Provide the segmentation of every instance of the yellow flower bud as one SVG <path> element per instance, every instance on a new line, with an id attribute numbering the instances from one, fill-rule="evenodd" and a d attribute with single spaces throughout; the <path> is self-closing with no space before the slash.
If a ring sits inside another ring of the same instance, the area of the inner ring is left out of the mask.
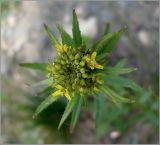
<path id="1" fill-rule="evenodd" d="M 85 61 L 81 61 L 80 64 L 82 66 L 86 65 L 85 64 Z"/>

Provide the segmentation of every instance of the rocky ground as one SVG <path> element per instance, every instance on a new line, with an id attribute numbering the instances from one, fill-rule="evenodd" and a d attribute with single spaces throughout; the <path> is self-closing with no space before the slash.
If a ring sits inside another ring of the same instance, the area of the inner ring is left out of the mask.
<path id="1" fill-rule="evenodd" d="M 2 105 L 2 126 L 4 130 L 3 137 L 4 142 L 11 143 L 25 143 L 28 137 L 32 139 L 27 143 L 44 143 L 43 139 L 38 139 L 39 134 L 43 134 L 41 129 L 35 129 L 33 134 L 31 125 L 30 129 L 25 128 L 23 122 L 19 122 L 17 118 L 18 114 L 23 114 L 16 105 L 17 102 L 21 103 L 26 101 L 23 94 L 23 91 L 29 91 L 35 94 L 35 90 L 25 85 L 36 80 L 40 80 L 43 76 L 32 71 L 23 70 L 17 65 L 22 62 L 47 62 L 48 58 L 53 58 L 55 55 L 55 50 L 52 48 L 48 38 L 43 28 L 43 24 L 45 23 L 49 25 L 56 36 L 60 37 L 55 27 L 56 23 L 62 24 L 65 29 L 71 34 L 71 12 L 74 7 L 76 9 L 80 23 L 80 28 L 83 34 L 95 39 L 99 37 L 103 32 L 106 23 L 110 22 L 112 31 L 118 30 L 122 26 L 127 26 L 127 31 L 123 36 L 111 56 L 111 62 L 114 63 L 120 58 L 127 58 L 130 65 L 139 69 L 134 75 L 134 79 L 144 86 L 147 87 L 155 85 L 158 81 L 158 59 L 159 55 L 158 51 L 159 25 L 159 2 L 103 2 L 105 1 L 98 2 L 94 1 L 94 2 L 89 1 L 85 2 L 69 1 L 68 2 L 62 1 L 56 1 L 46 0 L 44 1 L 21 1 L 20 6 L 10 12 L 7 17 L 3 18 L 1 25 L 1 66 L 2 88 L 2 92 L 6 97 Z M 146 126 L 141 122 L 132 128 L 119 140 L 112 140 L 109 132 L 104 139 L 99 142 L 100 143 L 157 143 L 158 135 L 148 126 Z M 74 134 L 72 141 L 74 143 L 98 143 L 95 139 L 94 132 L 93 117 L 84 117 L 84 115 L 78 125 L 82 130 Z M 150 135 L 150 129 L 154 136 L 148 141 L 147 139 Z M 66 141 L 58 140 L 58 138 L 55 142 L 61 143 Z M 142 134 L 143 138 L 139 138 L 138 134 Z M 28 121 L 27 124 L 30 125 L 31 121 Z M 19 136 L 19 132 L 23 133 Z"/>

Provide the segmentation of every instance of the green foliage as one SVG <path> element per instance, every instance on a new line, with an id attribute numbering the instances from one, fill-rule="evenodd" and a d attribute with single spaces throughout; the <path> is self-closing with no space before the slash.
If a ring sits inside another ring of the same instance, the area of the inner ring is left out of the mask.
<path id="1" fill-rule="evenodd" d="M 117 106 L 119 106 L 119 102 L 130 103 L 135 102 L 133 100 L 126 98 L 123 97 L 119 95 L 113 90 L 105 86 L 106 87 L 101 88 L 104 93 L 104 95 L 110 98 L 112 102 L 113 101 Z"/>
<path id="2" fill-rule="evenodd" d="M 85 44 L 89 44 L 91 41 L 91 37 L 84 35 L 82 37 L 82 43 Z"/>
<path id="3" fill-rule="evenodd" d="M 110 115 L 104 115 L 106 112 L 106 106 L 109 103 L 106 103 L 106 99 L 109 99 L 113 102 L 121 109 L 121 103 L 134 103 L 133 99 L 129 98 L 131 94 L 126 92 L 127 87 L 137 94 L 142 89 L 132 81 L 128 79 L 124 78 L 120 76 L 131 72 L 135 70 L 134 68 L 124 68 L 125 60 L 120 61 L 118 64 L 112 67 L 110 66 L 102 65 L 103 63 L 111 52 L 111 51 L 117 43 L 125 29 L 126 28 L 122 28 L 118 31 L 113 33 L 109 31 L 109 24 L 105 31 L 105 35 L 90 48 L 92 49 L 88 49 L 82 36 L 79 27 L 77 16 L 75 10 L 73 10 L 73 24 L 72 28 L 73 38 L 59 25 L 56 25 L 61 35 L 62 40 L 62 44 L 58 42 L 58 41 L 52 33 L 48 26 L 45 23 L 44 27 L 53 45 L 57 51 L 57 56 L 54 62 L 48 62 L 48 64 L 29 63 L 21 64 L 21 66 L 44 71 L 47 75 L 47 78 L 52 81 L 47 83 L 53 90 L 52 95 L 48 94 L 49 96 L 40 104 L 35 113 L 35 117 L 36 116 L 50 105 L 64 95 L 68 99 L 66 107 L 59 124 L 58 129 L 60 129 L 63 124 L 67 119 L 71 115 L 70 131 L 72 132 L 76 125 L 81 109 L 84 104 L 84 100 L 87 100 L 89 96 L 93 95 L 95 100 L 96 108 L 96 128 L 98 137 L 101 137 L 109 123 L 118 116 L 120 111 L 115 105 L 107 106 L 107 110 L 114 106 L 108 114 Z M 102 123 L 105 119 L 106 124 Z M 103 129 L 103 131 L 100 130 Z"/>
<path id="4" fill-rule="evenodd" d="M 0 0 L 1 12 L 1 19 L 5 18 L 12 10 L 18 7 L 19 7 L 20 3 L 20 1 L 18 0 Z"/>
<path id="5" fill-rule="evenodd" d="M 83 97 L 81 96 L 76 96 L 76 102 L 75 100 L 76 103 L 73 109 L 72 116 L 71 115 L 71 120 L 70 131 L 72 132 L 75 127 L 76 124 L 79 116 L 80 112 L 83 102 Z"/>
<path id="6" fill-rule="evenodd" d="M 110 25 L 111 24 L 107 23 L 105 28 L 104 35 L 107 35 L 110 31 Z"/>
<path id="7" fill-rule="evenodd" d="M 45 24 L 44 25 L 45 31 L 47 32 L 48 36 L 50 39 L 53 45 L 59 44 L 58 40 L 57 40 L 51 31 L 49 27 Z"/>
<path id="8" fill-rule="evenodd" d="M 31 84 L 30 86 L 34 87 L 43 85 L 47 85 L 53 82 L 52 81 L 51 79 L 45 79 L 41 81 L 36 83 Z"/>
<path id="9" fill-rule="evenodd" d="M 54 97 L 51 95 L 49 96 L 39 105 L 34 114 L 33 117 L 34 118 L 42 111 L 54 102 L 58 99 L 58 97 Z"/>
<path id="10" fill-rule="evenodd" d="M 25 116 L 22 116 L 25 120 L 30 122 L 33 125 L 30 127 L 30 133 L 29 130 L 27 127 L 23 129 L 25 130 L 27 128 L 26 134 L 31 133 L 37 129 L 40 130 L 39 134 L 40 135 L 36 137 L 37 140 L 31 141 L 31 143 L 35 143 L 39 138 L 44 141 L 42 142 L 47 144 L 60 143 L 66 143 L 66 142 L 70 143 L 70 135 L 68 132 L 69 128 L 68 126 L 70 119 L 70 118 L 67 119 L 65 123 L 62 127 L 61 130 L 57 130 L 57 127 L 61 118 L 62 115 L 65 109 L 66 103 L 63 99 L 59 99 L 52 104 L 51 104 L 41 112 L 33 119 L 30 119 L 37 108 L 38 105 L 46 99 L 46 97 L 50 95 L 53 91 L 53 88 L 51 87 L 44 87 L 38 90 L 41 90 L 35 95 L 34 96 L 29 93 L 26 92 L 25 97 L 26 95 L 27 102 L 17 104 L 18 108 L 18 110 L 20 110 L 26 114 L 26 118 L 23 117 Z M 22 122 L 23 126 L 27 126 L 26 122 Z M 24 143 L 27 141 L 23 141 Z M 28 140 L 28 135 L 27 138 Z"/>
<path id="11" fill-rule="evenodd" d="M 82 39 L 79 27 L 79 25 L 77 17 L 75 10 L 73 10 L 73 29 L 72 27 L 73 39 L 76 47 L 77 45 L 77 47 L 80 46 L 82 43 Z"/>
<path id="12" fill-rule="evenodd" d="M 159 126 L 158 109 L 158 100 L 158 96 L 156 100 L 154 98 L 155 94 L 151 91 L 146 91 L 140 90 L 142 91 L 135 92 L 135 96 L 139 96 L 136 98 L 136 102 L 132 104 L 132 108 L 130 104 L 126 104 L 122 106 L 118 107 L 120 108 L 118 109 L 112 104 L 108 102 L 105 102 L 104 104 L 104 96 L 98 97 L 97 101 L 95 105 L 95 110 L 98 110 L 96 109 L 101 108 L 101 115 L 96 115 L 97 124 L 96 131 L 96 135 L 98 139 L 102 138 L 105 134 L 107 132 L 112 128 L 118 129 L 121 133 L 125 132 L 128 128 L 140 121 L 142 121 L 142 120 L 147 122 L 152 123 L 153 127 L 157 128 Z M 123 94 L 123 93 L 127 94 L 131 94 L 128 89 L 124 91 L 123 88 L 120 88 L 119 90 L 119 94 Z M 130 117 L 128 117 L 128 114 L 130 114 Z M 133 111 L 136 110 L 138 111 Z"/>
<path id="13" fill-rule="evenodd" d="M 140 86 L 139 86 L 133 81 L 129 79 L 123 78 L 125 77 L 115 76 L 109 76 L 105 78 L 106 82 L 107 83 L 111 85 L 116 87 L 120 87 L 129 88 L 136 92 L 138 92 L 142 90 Z"/>
<path id="14" fill-rule="evenodd" d="M 70 46 L 73 46 L 74 42 L 73 44 L 73 40 L 69 34 L 59 25 L 57 25 L 57 27 L 60 33 L 61 33 L 62 43 L 65 45 L 66 44 Z"/>
<path id="15" fill-rule="evenodd" d="M 75 96 L 70 102 L 69 101 L 67 105 L 64 113 L 59 124 L 58 129 L 60 129 L 60 128 L 71 112 L 75 105 L 77 100 Z"/>
<path id="16" fill-rule="evenodd" d="M 110 53 L 117 43 L 120 38 L 120 37 L 125 30 L 125 28 L 121 28 L 118 32 L 112 33 L 108 33 L 103 37 L 94 44 L 96 45 L 93 45 L 93 50 L 97 51 L 98 55 L 99 54 L 97 58 L 99 60 L 103 59 L 108 53 Z"/>
<path id="17" fill-rule="evenodd" d="M 46 64 L 44 63 L 22 63 L 18 65 L 22 66 L 20 67 L 24 67 L 37 70 L 44 71 L 46 70 Z"/>
<path id="18" fill-rule="evenodd" d="M 104 110 L 102 110 L 105 104 L 105 97 L 101 94 L 96 94 L 96 97 L 94 101 L 95 101 L 96 111 L 96 127 L 98 123 L 100 118 L 101 118 L 102 114 L 102 111 Z"/>
<path id="19" fill-rule="evenodd" d="M 109 43 L 109 40 L 113 37 L 113 33 L 109 33 L 104 36 L 102 37 L 104 38 L 102 38 L 95 43 L 95 45 L 93 45 L 93 50 L 97 50 L 95 51 L 99 52 L 106 48 L 107 43 Z"/>
<path id="20" fill-rule="evenodd" d="M 107 67 L 106 69 L 106 73 L 109 75 L 117 75 L 126 74 L 131 72 L 135 70 L 135 68 L 127 68 L 113 67 Z"/>

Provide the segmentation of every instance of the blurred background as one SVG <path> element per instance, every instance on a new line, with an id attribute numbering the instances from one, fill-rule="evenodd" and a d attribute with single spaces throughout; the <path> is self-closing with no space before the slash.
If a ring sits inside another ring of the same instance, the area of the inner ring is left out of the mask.
<path id="1" fill-rule="evenodd" d="M 159 142 L 159 70 L 159 16 L 160 10 L 158 1 L 149 2 L 123 1 L 102 1 L 98 2 L 94 1 L 61 1 L 45 0 L 29 1 L 7 0 L 0 0 L 1 6 L 1 78 L 1 82 L 2 127 L 2 139 L 4 143 L 23 143 L 27 144 L 34 143 L 92 143 L 146 143 L 150 144 Z M 110 23 L 112 31 L 117 31 L 121 26 L 126 26 L 127 30 L 121 38 L 110 57 L 110 64 L 114 64 L 122 58 L 128 59 L 127 66 L 138 67 L 137 71 L 127 76 L 139 84 L 144 89 L 141 94 L 135 94 L 136 104 L 124 104 L 121 110 L 115 107 L 112 103 L 108 102 L 104 110 L 104 117 L 101 121 L 101 126 L 98 132 L 98 140 L 95 136 L 95 121 L 94 108 L 91 104 L 88 108 L 82 110 L 77 126 L 73 134 L 69 134 L 68 127 L 68 121 L 59 132 L 57 126 L 65 106 L 59 102 L 49 107 L 43 112 L 36 119 L 32 119 L 32 115 L 36 107 L 47 95 L 45 91 L 37 93 L 42 90 L 43 86 L 31 86 L 31 84 L 41 80 L 45 77 L 41 72 L 20 68 L 18 64 L 24 62 L 47 62 L 48 58 L 55 58 L 55 50 L 51 48 L 51 44 L 43 27 L 44 23 L 48 24 L 55 35 L 59 38 L 59 34 L 55 26 L 58 22 L 71 34 L 72 12 L 72 8 L 75 8 L 78 16 L 81 30 L 87 41 L 91 39 L 96 40 L 104 33 L 106 23 Z"/>

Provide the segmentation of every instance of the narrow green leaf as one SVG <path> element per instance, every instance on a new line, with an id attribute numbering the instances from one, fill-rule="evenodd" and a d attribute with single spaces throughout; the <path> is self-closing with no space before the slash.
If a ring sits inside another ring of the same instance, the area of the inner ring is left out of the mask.
<path id="1" fill-rule="evenodd" d="M 70 132 L 73 132 L 74 129 L 78 119 L 80 112 L 83 102 L 83 97 L 81 96 L 76 96 L 76 99 L 74 108 L 72 114 L 71 121 Z"/>
<path id="2" fill-rule="evenodd" d="M 67 44 L 69 46 L 73 46 L 74 42 L 73 44 L 73 40 L 69 34 L 58 24 L 57 27 L 59 31 L 61 34 L 62 42 L 63 44 Z"/>
<path id="3" fill-rule="evenodd" d="M 47 86 L 47 87 L 43 89 L 39 92 L 38 91 L 37 96 L 45 95 L 46 96 L 47 95 L 48 96 L 53 92 L 53 88 L 51 86 Z"/>
<path id="4" fill-rule="evenodd" d="M 125 28 L 121 28 L 118 32 L 113 33 L 109 33 L 106 35 L 100 40 L 99 40 L 93 48 L 94 51 L 95 49 L 98 53 L 97 59 L 100 59 L 102 56 L 101 55 L 107 54 L 111 52 L 111 51 L 117 43 L 120 38 L 120 37 L 125 30 Z"/>
<path id="5" fill-rule="evenodd" d="M 133 90 L 137 92 L 141 92 L 142 90 L 140 86 L 138 86 L 134 81 L 118 76 L 107 76 L 104 78 L 106 82 L 107 83 L 114 86 L 115 84 L 115 86 L 119 86 L 132 89 Z"/>
<path id="6" fill-rule="evenodd" d="M 66 120 L 74 107 L 75 103 L 75 98 L 77 97 L 73 97 L 68 103 L 65 110 L 63 115 L 59 124 L 58 129 L 60 129 L 65 120 Z"/>
<path id="7" fill-rule="evenodd" d="M 102 87 L 102 91 L 109 97 L 110 97 L 113 102 L 118 106 L 120 105 L 117 103 L 121 102 L 128 103 L 133 103 L 134 101 L 130 99 L 126 98 L 123 97 L 119 95 L 115 92 L 106 86 L 103 88 Z"/>
<path id="8" fill-rule="evenodd" d="M 115 105 L 119 107 L 119 103 L 114 96 L 109 93 L 104 87 L 101 87 L 102 92 L 114 103 L 115 103 Z"/>
<path id="9" fill-rule="evenodd" d="M 117 94 L 116 92 L 111 89 L 107 87 L 105 87 L 106 91 L 107 91 L 114 97 L 119 101 L 121 102 L 128 103 L 132 103 L 136 101 L 126 98 L 125 98 Z"/>
<path id="10" fill-rule="evenodd" d="M 97 94 L 95 98 L 96 114 L 96 128 L 98 128 L 99 123 L 102 117 L 103 110 L 105 101 L 104 98 L 105 97 L 101 94 Z"/>
<path id="11" fill-rule="evenodd" d="M 115 66 L 116 67 L 121 67 L 119 68 L 125 67 L 123 66 L 127 63 L 127 59 L 123 59 L 119 61 Z"/>
<path id="12" fill-rule="evenodd" d="M 54 97 L 50 95 L 51 96 L 49 96 L 39 105 L 34 114 L 33 117 L 34 118 L 41 112 L 54 102 L 60 97 L 55 97 L 54 95 Z"/>
<path id="13" fill-rule="evenodd" d="M 115 65 L 116 66 L 110 67 L 109 66 L 102 70 L 101 73 L 103 70 L 104 74 L 105 72 L 107 76 L 109 75 L 113 76 L 111 75 L 118 75 L 130 73 L 138 69 L 132 67 L 126 68 L 124 68 L 125 62 L 126 64 L 126 59 L 124 59 L 120 61 Z"/>
<path id="14" fill-rule="evenodd" d="M 106 44 L 108 44 L 110 40 L 113 36 L 113 33 L 109 33 L 107 34 L 102 38 L 96 42 L 93 46 L 93 50 L 98 52 L 98 54 L 101 50 L 102 52 L 102 48 L 103 50 L 106 46 Z"/>
<path id="15" fill-rule="evenodd" d="M 81 33 L 79 27 L 79 25 L 77 17 L 75 10 L 73 10 L 73 29 L 72 27 L 73 39 L 76 47 L 77 45 L 77 47 L 80 46 L 82 44 L 82 40 Z"/>
<path id="16" fill-rule="evenodd" d="M 151 99 L 152 91 L 144 91 L 139 98 L 139 103 L 143 105 L 146 104 L 147 104 L 148 101 L 148 104 L 151 100 L 149 99 Z"/>
<path id="17" fill-rule="evenodd" d="M 104 49 L 99 53 L 107 53 L 111 52 L 112 48 L 114 48 L 115 44 L 116 45 L 122 34 L 125 30 L 125 28 L 121 28 L 118 32 L 114 33 L 113 37 L 110 39 L 109 43 L 107 43 L 105 49 Z"/>
<path id="18" fill-rule="evenodd" d="M 117 75 L 126 74 L 132 72 L 136 70 L 136 68 L 131 68 L 133 67 L 127 68 L 113 67 L 107 67 L 105 71 L 107 74 L 112 75 Z"/>
<path id="19" fill-rule="evenodd" d="M 45 79 L 41 81 L 30 85 L 34 87 L 36 86 L 43 85 L 47 85 L 53 81 L 52 79 Z"/>
<path id="20" fill-rule="evenodd" d="M 92 38 L 86 35 L 82 35 L 82 40 L 83 44 L 87 44 L 91 42 Z"/>
<path id="21" fill-rule="evenodd" d="M 37 70 L 44 71 L 46 70 L 46 65 L 48 64 L 42 63 L 23 63 L 19 64 L 21 67 L 24 67 Z"/>
<path id="22" fill-rule="evenodd" d="M 106 58 L 109 57 L 110 53 L 103 53 L 103 54 L 97 56 L 96 60 L 100 62 L 104 62 L 105 65 L 107 63 L 107 59 L 105 59 Z M 105 60 L 104 59 L 105 59 Z"/>
<path id="23" fill-rule="evenodd" d="M 109 110 L 105 107 L 109 107 L 106 104 L 105 100 L 106 100 L 105 96 L 99 93 L 97 93 L 95 99 L 95 106 L 96 118 L 95 116 L 96 120 L 96 137 L 98 140 L 106 134 L 108 126 L 110 123 L 110 117 L 107 115 L 110 114 L 106 111 Z"/>
<path id="24" fill-rule="evenodd" d="M 54 45 L 59 44 L 58 40 L 57 40 L 51 31 L 49 27 L 45 24 L 44 25 L 45 31 L 46 31 L 51 41 L 53 46 L 56 46 Z"/>

